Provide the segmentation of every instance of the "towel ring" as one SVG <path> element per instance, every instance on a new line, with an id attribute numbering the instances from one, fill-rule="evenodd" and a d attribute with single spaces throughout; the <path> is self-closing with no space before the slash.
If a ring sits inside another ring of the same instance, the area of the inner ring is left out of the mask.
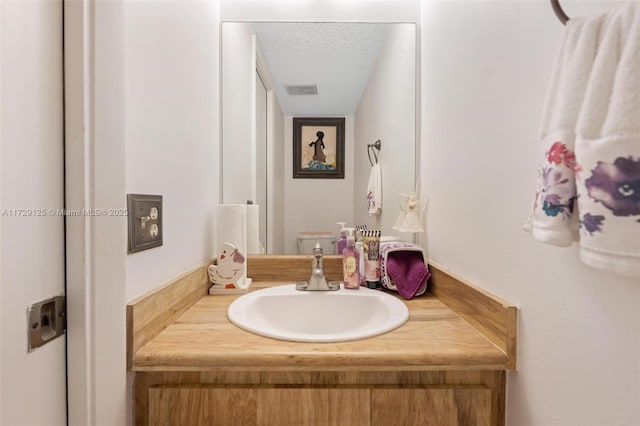
<path id="1" fill-rule="evenodd" d="M 369 161 L 372 167 L 376 164 L 378 163 L 378 158 L 375 150 L 380 151 L 381 147 L 381 141 L 377 140 L 375 143 L 367 145 L 367 149 L 368 153 Z M 375 163 L 371 160 L 371 154 L 372 150 L 375 159 Z"/>
<path id="2" fill-rule="evenodd" d="M 550 0 L 553 9 L 555 14 L 562 23 L 564 26 L 568 22 L 570 18 L 568 17 L 562 8 L 559 2 L 559 0 Z"/>

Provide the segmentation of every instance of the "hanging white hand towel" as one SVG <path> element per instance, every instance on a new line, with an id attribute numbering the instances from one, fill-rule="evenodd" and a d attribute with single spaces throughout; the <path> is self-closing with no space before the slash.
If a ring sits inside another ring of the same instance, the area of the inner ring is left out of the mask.
<path id="1" fill-rule="evenodd" d="M 372 216 L 381 214 L 382 206 L 382 190 L 381 171 L 381 167 L 379 163 L 376 163 L 371 170 L 367 188 L 367 203 L 369 215 Z"/>
<path id="2" fill-rule="evenodd" d="M 573 240 L 579 240 L 581 260 L 592 266 L 631 276 L 640 276 L 640 7 L 631 3 L 616 11 L 590 19 L 572 18 L 567 25 L 562 46 L 555 67 L 542 121 L 542 142 L 545 152 L 539 170 L 539 178 L 531 229 L 533 236 L 540 241 L 567 247 Z"/>

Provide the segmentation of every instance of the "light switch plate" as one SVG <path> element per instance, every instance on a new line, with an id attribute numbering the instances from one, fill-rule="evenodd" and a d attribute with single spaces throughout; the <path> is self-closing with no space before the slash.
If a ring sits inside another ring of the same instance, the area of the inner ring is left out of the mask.
<path id="1" fill-rule="evenodd" d="M 163 220 L 162 195 L 127 194 L 128 218 L 128 234 L 129 238 L 128 251 L 129 254 L 145 250 L 151 248 L 163 245 L 163 235 L 162 224 Z"/>

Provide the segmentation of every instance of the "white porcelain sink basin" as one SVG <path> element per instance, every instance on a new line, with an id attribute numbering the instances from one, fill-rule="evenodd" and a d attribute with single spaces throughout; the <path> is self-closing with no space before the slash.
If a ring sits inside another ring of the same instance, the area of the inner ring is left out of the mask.
<path id="1" fill-rule="evenodd" d="M 228 317 L 231 322 L 242 329 L 264 336 L 282 340 L 301 342 L 339 342 L 360 339 L 375 336 L 397 328 L 404 324 L 409 317 L 408 309 L 402 301 L 381 291 L 364 288 L 357 290 L 317 291 L 297 291 L 294 284 L 267 288 L 249 293 L 235 300 L 228 309 Z"/>

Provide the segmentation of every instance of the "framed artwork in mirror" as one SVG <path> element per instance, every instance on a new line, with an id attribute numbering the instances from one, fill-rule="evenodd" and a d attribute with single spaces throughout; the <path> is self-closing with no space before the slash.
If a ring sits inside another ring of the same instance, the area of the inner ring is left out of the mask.
<path id="1" fill-rule="evenodd" d="M 338 179 L 344 179 L 345 159 L 345 118 L 293 117 L 293 178 Z"/>

